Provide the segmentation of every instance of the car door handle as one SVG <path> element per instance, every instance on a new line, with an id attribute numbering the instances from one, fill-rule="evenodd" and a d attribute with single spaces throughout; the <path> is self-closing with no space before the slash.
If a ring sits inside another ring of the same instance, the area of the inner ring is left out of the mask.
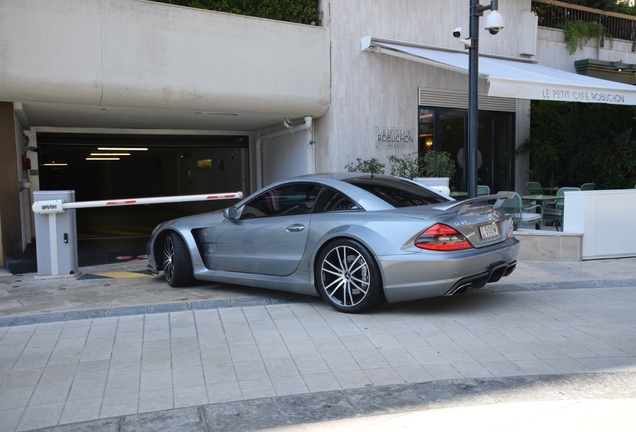
<path id="1" fill-rule="evenodd" d="M 291 232 L 299 232 L 305 229 L 304 225 L 300 224 L 292 224 L 286 228 L 286 231 Z"/>

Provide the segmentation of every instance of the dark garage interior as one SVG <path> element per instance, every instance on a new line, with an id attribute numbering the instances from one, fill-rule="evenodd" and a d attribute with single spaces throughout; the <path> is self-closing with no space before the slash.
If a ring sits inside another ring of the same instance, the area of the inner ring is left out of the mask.
<path id="1" fill-rule="evenodd" d="M 111 135 L 40 133 L 38 137 L 38 171 L 41 190 L 74 190 L 76 201 L 93 201 L 203 194 L 241 191 L 248 194 L 248 138 L 244 136 L 221 136 L 199 135 L 176 136 L 164 135 Z M 76 210 L 79 266 L 84 266 L 110 263 L 127 259 L 137 259 L 145 254 L 145 244 L 154 226 L 163 221 L 183 216 L 216 210 L 234 204 L 236 200 L 89 208 Z"/>

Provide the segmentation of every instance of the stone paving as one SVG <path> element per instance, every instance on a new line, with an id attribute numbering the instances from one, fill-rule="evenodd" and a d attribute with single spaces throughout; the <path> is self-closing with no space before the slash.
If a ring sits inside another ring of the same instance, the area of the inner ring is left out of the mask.
<path id="1" fill-rule="evenodd" d="M 246 430 L 443 407 L 499 404 L 519 400 L 617 399 L 631 401 L 632 413 L 636 413 L 636 259 L 550 265 L 521 261 L 517 272 L 496 284 L 455 297 L 385 305 L 366 315 L 347 315 L 336 312 L 318 299 L 302 298 L 271 291 L 205 284 L 186 291 L 195 301 L 184 301 L 182 290 L 166 290 L 158 277 L 131 280 L 86 281 L 76 280 L 40 281 L 29 275 L 0 277 L 0 302 L 11 299 L 10 313 L 0 307 L 0 431 L 19 431 L 50 427 L 54 430 Z M 125 301 L 102 301 L 94 309 L 84 296 L 97 290 L 96 283 L 120 293 L 137 286 L 140 296 L 127 295 Z M 32 298 L 39 289 L 49 293 L 65 288 L 44 307 Z M 149 287 L 157 288 L 151 303 L 143 294 Z M 29 302 L 20 303 L 20 291 L 28 293 Z"/>

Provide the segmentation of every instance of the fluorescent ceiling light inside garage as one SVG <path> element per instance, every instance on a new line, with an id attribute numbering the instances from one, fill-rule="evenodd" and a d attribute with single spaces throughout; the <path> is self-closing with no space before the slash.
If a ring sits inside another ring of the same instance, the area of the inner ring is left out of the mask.
<path id="1" fill-rule="evenodd" d="M 46 163 L 42 165 L 44 166 L 68 166 L 68 164 L 66 163 L 56 163 L 52 162 L 54 163 Z"/>
<path id="2" fill-rule="evenodd" d="M 123 153 L 90 153 L 90 156 L 101 156 L 99 157 L 108 156 L 130 156 L 131 154 L 127 152 Z"/>
<path id="3" fill-rule="evenodd" d="M 117 157 L 116 157 L 87 157 L 86 160 L 93 161 L 116 161 L 121 159 Z"/>
<path id="4" fill-rule="evenodd" d="M 103 151 L 146 151 L 149 149 L 147 148 L 130 148 L 104 147 L 99 147 L 98 150 Z"/>

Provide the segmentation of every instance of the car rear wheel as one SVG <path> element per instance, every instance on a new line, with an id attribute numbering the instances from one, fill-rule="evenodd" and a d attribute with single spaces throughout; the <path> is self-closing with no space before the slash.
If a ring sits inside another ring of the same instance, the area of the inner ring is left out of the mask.
<path id="1" fill-rule="evenodd" d="M 164 238 L 163 251 L 163 262 L 164 276 L 169 285 L 173 287 L 181 287 L 191 285 L 194 280 L 191 259 L 184 240 L 176 233 L 171 232 Z"/>
<path id="2" fill-rule="evenodd" d="M 381 277 L 374 259 L 367 249 L 357 241 L 342 239 L 329 244 L 320 254 L 317 261 L 316 282 L 318 290 L 324 299 L 336 310 L 348 313 L 357 313 L 366 311 L 384 302 Z"/>

